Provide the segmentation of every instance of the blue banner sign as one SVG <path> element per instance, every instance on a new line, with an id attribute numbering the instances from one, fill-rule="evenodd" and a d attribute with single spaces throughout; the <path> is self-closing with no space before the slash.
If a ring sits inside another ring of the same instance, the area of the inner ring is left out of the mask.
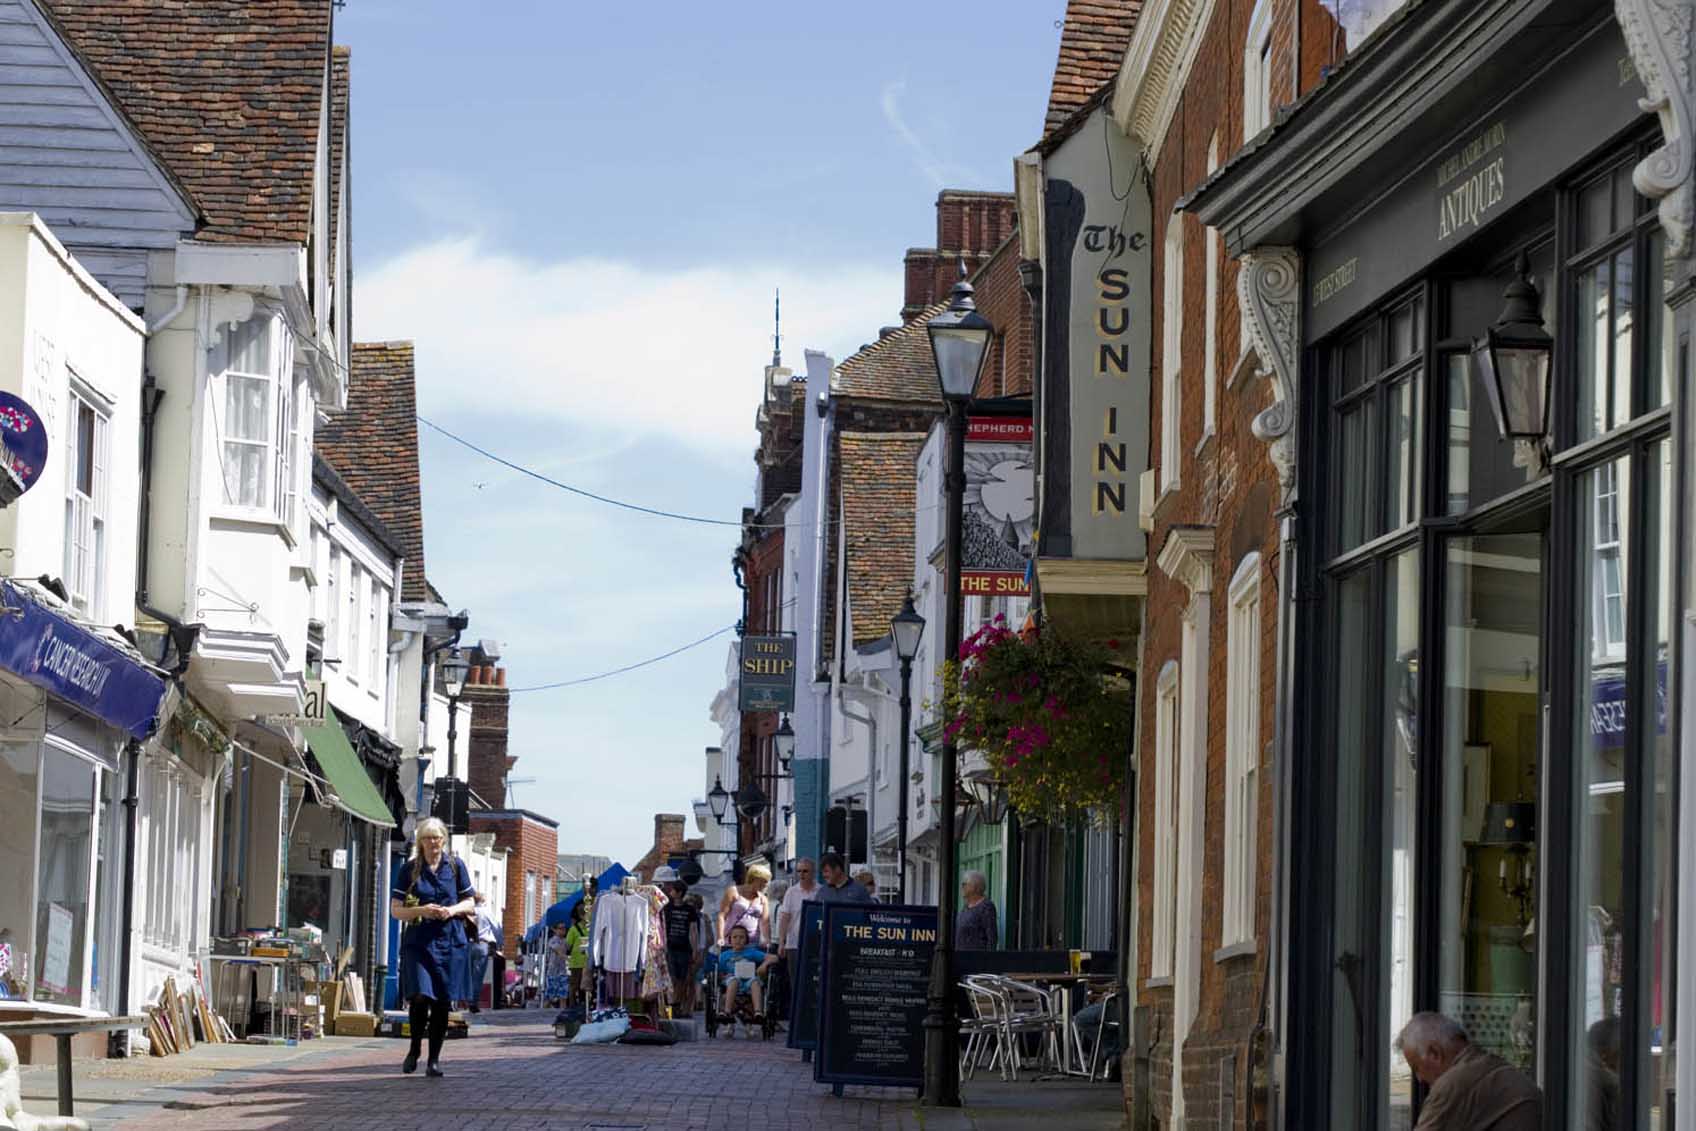
<path id="1" fill-rule="evenodd" d="M 68 703 L 123 730 L 138 739 L 150 736 L 157 726 L 157 713 L 167 685 L 160 677 L 137 660 L 43 604 L 10 582 L 0 582 L 0 599 L 6 607 L 0 618 L 0 666 Z"/>
<path id="2" fill-rule="evenodd" d="M 1593 748 L 1604 750 L 1620 749 L 1625 745 L 1628 710 L 1627 684 L 1624 670 L 1598 671 L 1592 678 L 1589 726 Z M 1664 736 L 1667 732 L 1667 665 L 1664 659 L 1657 664 L 1657 681 L 1655 689 L 1656 721 L 1656 736 Z"/>

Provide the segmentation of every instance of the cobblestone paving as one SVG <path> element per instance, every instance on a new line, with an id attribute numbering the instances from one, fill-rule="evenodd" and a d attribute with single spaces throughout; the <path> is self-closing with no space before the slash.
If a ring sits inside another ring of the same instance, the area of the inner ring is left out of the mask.
<path id="1" fill-rule="evenodd" d="M 972 1084 L 967 1111 L 940 1112 L 918 1109 L 909 1090 L 849 1088 L 841 1099 L 812 1080 L 811 1067 L 780 1043 L 749 1039 L 685 1042 L 669 1047 L 564 1045 L 554 1039 L 541 1014 L 531 1012 L 488 1019 L 469 1039 L 450 1042 L 443 1055 L 444 1080 L 398 1072 L 405 1044 L 394 1040 L 322 1042 L 271 1060 L 195 1073 L 170 1069 L 171 1060 L 79 1067 L 79 1091 L 90 1099 L 87 1116 L 96 1131 L 197 1131 L 214 1128 L 393 1129 L 652 1131 L 825 1131 L 858 1128 L 927 1131 L 961 1128 L 1118 1128 L 1115 1087 L 1065 1084 Z M 52 1105 L 32 1099 L 30 1110 L 47 1115 Z"/>

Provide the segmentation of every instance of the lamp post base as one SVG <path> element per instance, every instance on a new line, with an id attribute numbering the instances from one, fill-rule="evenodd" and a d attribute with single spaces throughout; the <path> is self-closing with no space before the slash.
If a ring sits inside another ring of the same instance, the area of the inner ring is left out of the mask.
<path id="1" fill-rule="evenodd" d="M 957 1056 L 958 1033 L 953 1000 L 950 952 L 939 948 L 933 954 L 926 1015 L 923 1022 L 925 1043 L 924 1066 L 924 1083 L 920 1103 L 930 1107 L 961 1107 L 959 1068 Z"/>

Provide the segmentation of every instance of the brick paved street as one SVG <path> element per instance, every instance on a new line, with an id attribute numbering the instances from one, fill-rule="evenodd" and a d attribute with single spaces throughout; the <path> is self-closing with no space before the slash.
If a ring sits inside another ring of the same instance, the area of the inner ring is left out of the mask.
<path id="1" fill-rule="evenodd" d="M 78 1063 L 78 1112 L 100 1131 L 195 1131 L 214 1128 L 394 1129 L 475 1128 L 497 1131 L 552 1127 L 590 1131 L 807 1131 L 872 1127 L 911 1131 L 963 1128 L 1115 1128 L 1121 1125 L 1117 1086 L 1027 1082 L 1013 1087 L 980 1078 L 968 1088 L 969 1108 L 959 1112 L 921 1111 L 908 1091 L 850 1088 L 841 1100 L 812 1080 L 810 1068 L 780 1043 L 746 1039 L 680 1043 L 672 1047 L 567 1046 L 555 1040 L 539 1012 L 485 1015 L 471 1038 L 449 1043 L 442 1059 L 449 1076 L 441 1081 L 399 1074 L 405 1044 L 394 1040 L 327 1040 L 293 1050 L 207 1045 L 182 1058 Z M 39 1115 L 53 1112 L 53 1068 L 46 1064 L 25 1071 L 28 1108 Z"/>

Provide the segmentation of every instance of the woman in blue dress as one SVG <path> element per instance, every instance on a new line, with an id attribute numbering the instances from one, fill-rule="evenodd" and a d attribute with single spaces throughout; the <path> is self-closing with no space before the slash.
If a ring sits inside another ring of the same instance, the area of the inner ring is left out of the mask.
<path id="1" fill-rule="evenodd" d="M 444 822 L 432 817 L 418 825 L 412 857 L 396 876 L 391 898 L 391 914 L 404 925 L 399 954 L 401 994 L 410 1004 L 410 1050 L 402 1064 L 405 1074 L 416 1071 L 422 1037 L 428 1034 L 427 1076 L 442 1077 L 439 1060 L 455 989 L 464 983 L 469 944 L 462 916 L 474 910 L 474 890 L 464 863 L 447 851 L 448 836 Z"/>

